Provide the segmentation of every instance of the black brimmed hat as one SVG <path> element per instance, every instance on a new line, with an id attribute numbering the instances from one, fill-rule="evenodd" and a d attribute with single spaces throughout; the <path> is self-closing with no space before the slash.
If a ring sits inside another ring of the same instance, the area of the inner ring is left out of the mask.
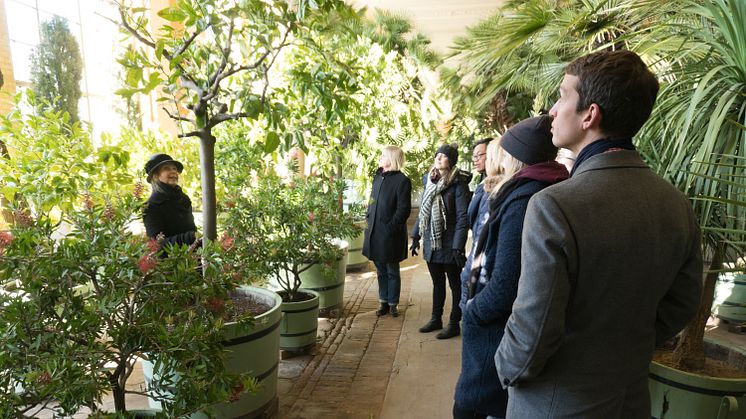
<path id="1" fill-rule="evenodd" d="M 147 181 L 150 182 L 153 175 L 159 167 L 166 163 L 171 163 L 175 164 L 179 173 L 183 172 L 183 165 L 181 162 L 174 160 L 171 156 L 162 153 L 158 153 L 151 156 L 145 165 L 145 172 L 147 176 Z"/>

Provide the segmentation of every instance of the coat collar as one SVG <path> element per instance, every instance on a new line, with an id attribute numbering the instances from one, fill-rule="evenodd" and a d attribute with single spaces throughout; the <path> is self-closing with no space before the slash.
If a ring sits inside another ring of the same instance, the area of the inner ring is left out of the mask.
<path id="1" fill-rule="evenodd" d="M 573 176 L 573 178 L 584 173 L 597 170 L 613 169 L 618 168 L 642 168 L 649 169 L 649 165 L 645 164 L 640 155 L 637 151 L 624 150 L 618 151 L 611 151 L 599 154 L 589 158 L 578 167 L 576 172 Z"/>

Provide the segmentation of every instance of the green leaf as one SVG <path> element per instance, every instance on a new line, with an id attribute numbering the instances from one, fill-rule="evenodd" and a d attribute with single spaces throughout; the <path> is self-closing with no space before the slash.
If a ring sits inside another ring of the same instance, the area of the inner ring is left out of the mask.
<path id="1" fill-rule="evenodd" d="M 116 90 L 115 93 L 116 94 L 125 98 L 130 98 L 136 93 L 140 90 L 139 89 L 123 88 Z"/>
<path id="2" fill-rule="evenodd" d="M 266 153 L 270 153 L 274 151 L 278 147 L 280 143 L 280 139 L 278 134 L 274 132 L 268 132 L 266 138 L 264 148 Z"/>
<path id="3" fill-rule="evenodd" d="M 158 16 L 168 21 L 173 22 L 180 22 L 186 19 L 186 15 L 181 9 L 174 7 L 169 7 L 164 9 L 163 9 L 158 12 Z"/>
<path id="4" fill-rule="evenodd" d="M 143 93 L 148 93 L 151 91 L 160 84 L 162 80 L 161 79 L 157 73 L 150 73 L 150 78 L 147 84 L 143 89 Z"/>
<path id="5" fill-rule="evenodd" d="M 6 199 L 7 201 L 12 202 L 14 199 L 15 195 L 17 191 L 17 188 L 9 186 L 3 186 L 1 190 L 0 190 L 2 194 Z"/>

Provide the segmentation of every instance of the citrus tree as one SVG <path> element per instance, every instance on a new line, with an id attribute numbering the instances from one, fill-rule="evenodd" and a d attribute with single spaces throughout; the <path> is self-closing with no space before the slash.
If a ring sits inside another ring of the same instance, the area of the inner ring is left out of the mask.
<path id="1" fill-rule="evenodd" d="M 125 96 L 141 93 L 147 94 L 159 87 L 163 94 L 161 100 L 166 111 L 181 127 L 180 137 L 198 139 L 200 143 L 201 178 L 204 219 L 203 233 L 207 239 L 213 240 L 217 237 L 214 157 L 216 137 L 212 134 L 215 127 L 227 121 L 245 119 L 255 119 L 260 115 L 267 115 L 267 148 L 278 141 L 276 109 L 282 109 L 283 105 L 274 101 L 270 89 L 269 73 L 283 49 L 301 37 L 307 23 L 314 17 L 345 6 L 341 1 L 331 0 L 307 2 L 299 1 L 292 9 L 285 1 L 269 2 L 258 0 L 231 1 L 227 0 L 181 0 L 157 13 L 167 23 L 159 28 L 151 28 L 148 9 L 122 5 L 119 23 L 125 33 L 137 41 L 138 47 L 126 52 L 119 62 L 127 68 L 127 86 L 118 92 Z"/>

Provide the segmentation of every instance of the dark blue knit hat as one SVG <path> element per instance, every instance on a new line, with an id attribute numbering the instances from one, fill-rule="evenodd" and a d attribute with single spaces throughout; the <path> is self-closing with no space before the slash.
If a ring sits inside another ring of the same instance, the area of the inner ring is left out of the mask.
<path id="1" fill-rule="evenodd" d="M 511 155 L 518 160 L 528 165 L 532 165 L 537 163 L 554 160 L 558 151 L 557 147 L 552 143 L 552 135 L 551 130 L 552 118 L 546 114 L 521 121 L 514 125 L 501 137 L 500 146 Z"/>

